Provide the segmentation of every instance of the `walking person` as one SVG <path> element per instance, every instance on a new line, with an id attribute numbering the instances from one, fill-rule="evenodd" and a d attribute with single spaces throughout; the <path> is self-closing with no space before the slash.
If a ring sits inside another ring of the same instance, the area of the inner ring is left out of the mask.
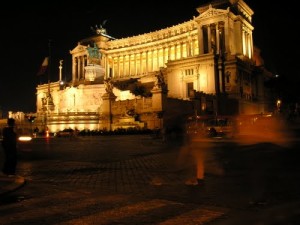
<path id="1" fill-rule="evenodd" d="M 3 130 L 3 136 L 2 145 L 4 152 L 5 157 L 2 172 L 7 175 L 15 175 L 16 171 L 17 161 L 17 134 L 14 129 L 15 125 L 15 121 L 12 117 L 7 120 L 7 125 Z"/>

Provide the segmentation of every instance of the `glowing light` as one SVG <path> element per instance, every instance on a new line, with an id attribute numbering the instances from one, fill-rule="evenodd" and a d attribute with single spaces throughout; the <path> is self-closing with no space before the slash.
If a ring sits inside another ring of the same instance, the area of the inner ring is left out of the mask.
<path id="1" fill-rule="evenodd" d="M 281 105 L 281 100 L 279 98 L 276 103 L 278 111 L 280 109 Z"/>
<path id="2" fill-rule="evenodd" d="M 49 132 L 49 130 L 47 130 L 46 133 L 46 137 L 49 138 L 50 137 Z"/>
<path id="3" fill-rule="evenodd" d="M 23 142 L 24 140 L 24 142 L 29 141 L 33 140 L 32 139 L 32 137 L 28 136 L 20 136 L 18 139 L 18 140 Z"/>

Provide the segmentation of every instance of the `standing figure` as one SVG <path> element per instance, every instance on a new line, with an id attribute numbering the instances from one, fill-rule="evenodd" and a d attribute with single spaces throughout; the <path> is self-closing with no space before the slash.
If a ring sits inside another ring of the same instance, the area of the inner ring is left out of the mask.
<path id="1" fill-rule="evenodd" d="M 14 132 L 15 121 L 13 118 L 9 118 L 7 122 L 7 126 L 3 130 L 3 135 L 2 146 L 4 150 L 5 158 L 3 167 L 2 172 L 7 175 L 15 175 L 16 171 L 17 159 L 17 135 L 15 131 Z"/>
<path id="2" fill-rule="evenodd" d="M 113 94 L 113 84 L 111 80 L 111 78 L 107 78 L 109 79 L 104 80 L 105 88 L 106 92 L 111 94 L 112 92 Z"/>

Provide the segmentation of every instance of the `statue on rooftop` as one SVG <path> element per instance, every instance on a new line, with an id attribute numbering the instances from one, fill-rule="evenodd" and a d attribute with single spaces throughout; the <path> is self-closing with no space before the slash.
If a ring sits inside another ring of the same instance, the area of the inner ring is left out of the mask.
<path id="1" fill-rule="evenodd" d="M 105 28 L 104 27 L 105 23 L 106 25 L 107 20 L 104 20 L 99 26 L 98 28 L 98 25 L 95 25 L 95 27 L 91 27 L 91 29 L 94 33 L 99 35 L 100 34 L 107 34 L 107 32 Z"/>

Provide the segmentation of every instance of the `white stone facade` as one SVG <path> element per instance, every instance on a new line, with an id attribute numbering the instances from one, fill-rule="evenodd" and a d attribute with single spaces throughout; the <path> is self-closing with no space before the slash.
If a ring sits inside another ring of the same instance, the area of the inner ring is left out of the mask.
<path id="1" fill-rule="evenodd" d="M 155 83 L 157 74 L 162 73 L 166 84 L 168 98 L 180 99 L 184 101 L 191 101 L 193 97 L 192 93 L 203 93 L 217 96 L 224 95 L 237 101 L 237 113 L 243 114 L 264 112 L 265 106 L 263 83 L 264 77 L 263 71 L 257 72 L 252 33 L 255 28 L 251 25 L 253 12 L 243 0 L 229 1 L 224 0 L 196 8 L 200 14 L 189 21 L 156 31 L 127 38 L 115 39 L 104 32 L 98 32 L 92 37 L 79 41 L 77 46 L 69 52 L 72 56 L 72 79 L 67 86 L 61 87 L 59 82 L 37 86 L 37 113 L 47 125 L 56 130 L 69 127 L 76 128 L 89 129 L 90 124 L 79 120 L 67 123 L 57 121 L 59 128 L 46 122 L 45 118 L 51 114 L 70 113 L 95 113 L 99 115 L 99 121 L 91 122 L 94 129 L 102 129 L 101 120 L 103 100 L 102 96 L 106 93 L 103 81 L 108 78 L 114 81 L 122 81 L 132 79 L 136 79 L 143 84 Z M 115 101 L 133 100 L 140 97 L 126 91 L 122 91 L 114 88 Z M 41 98 L 46 98 L 50 92 L 54 104 L 52 108 L 44 105 Z M 217 109 L 222 113 L 226 113 L 220 105 Z M 201 110 L 205 111 L 205 104 L 202 104 Z M 168 110 L 161 106 L 162 111 Z"/>

